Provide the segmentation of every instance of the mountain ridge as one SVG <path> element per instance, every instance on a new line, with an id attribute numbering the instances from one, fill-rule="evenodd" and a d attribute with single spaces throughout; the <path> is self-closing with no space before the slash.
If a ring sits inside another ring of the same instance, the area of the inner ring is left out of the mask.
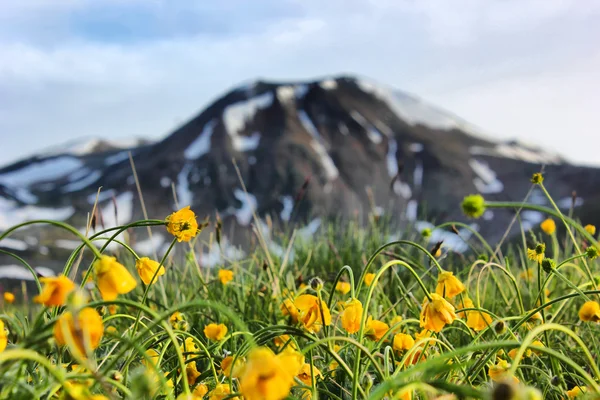
<path id="1" fill-rule="evenodd" d="M 129 160 L 131 152 L 150 218 L 162 218 L 176 208 L 173 189 L 180 205 L 191 205 L 201 217 L 220 214 L 226 226 L 251 227 L 254 213 L 263 221 L 268 217 L 284 224 L 289 224 L 292 210 L 299 225 L 305 224 L 312 231 L 318 220 L 386 212 L 400 229 L 408 224 L 426 226 L 423 215 L 438 221 L 457 220 L 471 223 L 493 240 L 499 240 L 498 225 L 504 226 L 513 215 L 507 211 L 494 211 L 486 215 L 488 223 L 476 223 L 463 219 L 458 206 L 463 195 L 479 192 L 492 199 L 523 200 L 530 188 L 529 177 L 546 165 L 549 188 L 561 204 L 567 204 L 574 189 L 579 193 L 575 204 L 582 206 L 598 196 L 596 169 L 576 166 L 557 155 L 510 141 L 497 141 L 479 132 L 467 122 L 416 97 L 358 78 L 343 76 L 303 82 L 252 82 L 228 91 L 161 140 L 125 149 L 114 148 L 80 155 L 68 153 L 32 157 L 0 169 L 0 231 L 19 219 L 55 214 L 82 230 L 100 185 L 99 210 L 106 225 L 123 224 L 142 217 L 137 190 Z M 526 213 L 522 223 L 530 229 L 541 221 L 541 214 Z M 247 233 L 233 233 L 229 239 L 232 246 L 243 245 L 248 239 Z M 243 190 L 232 161 L 236 163 L 247 191 Z M 545 202 L 538 194 L 532 198 L 540 204 Z"/>

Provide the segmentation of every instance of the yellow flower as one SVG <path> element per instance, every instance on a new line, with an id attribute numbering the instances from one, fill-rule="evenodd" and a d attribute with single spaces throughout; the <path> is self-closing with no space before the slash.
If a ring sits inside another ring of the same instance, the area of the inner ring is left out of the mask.
<path id="1" fill-rule="evenodd" d="M 96 277 L 97 284 L 102 296 L 103 300 L 113 300 L 117 298 L 118 294 L 124 294 L 133 290 L 137 285 L 136 281 L 127 269 L 121 264 L 117 262 L 115 257 L 106 256 L 102 256 L 94 262 L 93 266 Z"/>
<path id="2" fill-rule="evenodd" d="M 556 231 L 556 226 L 555 221 L 549 218 L 545 220 L 540 224 L 540 227 L 546 234 L 551 235 Z"/>
<path id="3" fill-rule="evenodd" d="M 221 369 L 224 376 L 229 377 L 238 378 L 244 366 L 244 360 L 242 357 L 226 356 L 221 362 Z M 235 358 L 235 363 L 233 362 Z"/>
<path id="4" fill-rule="evenodd" d="M 233 271 L 230 270 L 220 269 L 218 273 L 218 277 L 221 283 L 224 285 L 233 280 Z"/>
<path id="5" fill-rule="evenodd" d="M 415 341 L 412 336 L 408 335 L 410 334 L 399 333 L 394 336 L 393 341 L 393 349 L 397 352 L 401 352 L 405 350 L 408 350 L 414 346 L 415 342 Z"/>
<path id="6" fill-rule="evenodd" d="M 79 311 L 75 320 L 71 312 L 67 312 L 61 315 L 55 323 L 53 331 L 54 337 L 56 341 L 59 345 L 64 345 L 72 341 L 76 348 L 71 350 L 78 351 L 80 356 L 85 356 L 87 349 L 95 349 L 99 346 L 104 330 L 103 322 L 101 317 L 95 309 L 87 307 Z M 70 336 L 69 340 L 66 339 Z"/>
<path id="7" fill-rule="evenodd" d="M 323 379 L 322 373 L 313 365 L 311 369 L 310 363 L 305 363 L 301 368 L 300 372 L 298 373 L 297 378 L 303 383 L 308 386 L 312 386 L 312 377 L 314 377 L 316 382 L 317 377 Z"/>
<path id="8" fill-rule="evenodd" d="M 529 281 L 533 280 L 534 276 L 534 272 L 532 268 L 529 268 L 523 271 L 519 274 L 519 278 L 525 280 Z M 528 248 L 528 252 L 530 251 Z M 543 255 L 542 258 L 543 260 Z"/>
<path id="9" fill-rule="evenodd" d="M 327 326 L 331 324 L 331 317 L 330 312 L 326 304 L 322 302 L 314 295 L 306 295 L 306 294 L 298 297 L 295 301 L 295 305 L 299 312 L 299 319 L 303 324 L 306 329 L 314 333 L 319 332 L 323 323 Z"/>
<path id="10" fill-rule="evenodd" d="M 226 398 L 230 400 L 236 400 L 239 398 L 235 397 L 232 398 L 228 396 L 231 394 L 231 390 L 228 384 L 218 384 L 209 395 L 209 400 L 222 400 Z"/>
<path id="11" fill-rule="evenodd" d="M 518 348 L 514 348 L 508 352 L 508 357 L 514 360 L 519 349 Z M 529 349 L 527 349 L 524 354 L 525 357 L 531 357 L 532 353 L 533 352 Z"/>
<path id="12" fill-rule="evenodd" d="M 419 332 L 415 333 L 415 340 L 417 341 L 421 340 L 425 338 L 429 338 L 432 336 L 432 332 L 430 330 L 424 329 Z"/>
<path id="13" fill-rule="evenodd" d="M 536 321 L 543 322 L 543 319 L 541 314 L 539 311 L 535 313 L 529 318 L 529 321 L 534 322 L 538 322 Z"/>
<path id="14" fill-rule="evenodd" d="M 443 271 L 439 273 L 436 291 L 437 294 L 448 298 L 452 298 L 459 294 L 465 290 L 465 288 L 462 282 L 454 276 L 452 272 L 447 271 Z"/>
<path id="15" fill-rule="evenodd" d="M 207 385 L 204 384 L 200 384 L 193 390 L 192 395 L 194 396 L 194 400 L 200 400 L 208 393 L 208 389 Z"/>
<path id="16" fill-rule="evenodd" d="M 15 298 L 14 294 L 10 292 L 5 292 L 3 296 L 6 303 L 11 304 L 14 302 Z"/>
<path id="17" fill-rule="evenodd" d="M 489 368 L 488 374 L 492 380 L 496 382 L 500 382 L 507 378 L 511 378 L 515 382 L 520 382 L 517 378 L 513 376 L 511 377 L 507 376 L 507 372 L 511 365 L 507 361 L 503 360 L 499 360 L 497 364 Z"/>
<path id="18" fill-rule="evenodd" d="M 152 284 L 157 282 L 159 276 L 165 275 L 165 268 L 157 262 L 147 257 L 142 257 L 136 261 L 136 268 L 140 277 L 143 282 L 147 285 L 151 284 L 152 278 L 156 275 Z"/>
<path id="19" fill-rule="evenodd" d="M 393 328 L 395 325 L 397 330 L 398 329 L 400 328 L 397 326 L 396 325 L 403 321 L 403 317 L 401 316 L 394 316 L 390 322 L 390 326 Z"/>
<path id="20" fill-rule="evenodd" d="M 366 287 L 370 287 L 374 279 L 376 274 L 374 273 L 367 273 L 364 278 L 364 283 L 368 286 Z"/>
<path id="21" fill-rule="evenodd" d="M 158 351 L 152 348 L 145 350 L 145 354 L 150 358 L 152 365 L 157 366 L 159 361 L 160 355 Z M 144 359 L 146 358 L 142 359 L 142 364 L 148 368 L 149 367 L 149 363 Z"/>
<path id="22" fill-rule="evenodd" d="M 541 341 L 537 340 L 531 343 L 532 346 L 541 347 L 541 348 L 545 347 L 543 343 Z M 531 349 L 531 351 L 535 354 L 539 355 L 540 353 L 539 351 Z"/>
<path id="23" fill-rule="evenodd" d="M 541 264 L 543 260 L 545 255 L 545 247 L 546 247 L 544 243 L 538 243 L 535 247 L 534 249 L 527 249 L 527 254 L 528 258 Z"/>
<path id="24" fill-rule="evenodd" d="M 8 331 L 5 327 L 4 323 L 1 319 L 0 322 L 0 352 L 4 351 L 6 349 L 8 342 Z"/>
<path id="25" fill-rule="evenodd" d="M 34 297 L 33 301 L 36 303 L 40 303 L 46 306 L 59 306 L 64 305 L 68 294 L 75 289 L 75 284 L 70 279 L 63 275 L 56 277 L 50 277 L 40 278 L 40 282 L 44 284 L 42 292 L 38 295 Z"/>
<path id="26" fill-rule="evenodd" d="M 420 318 L 420 327 L 439 333 L 446 324 L 451 324 L 456 318 L 455 309 L 449 302 L 439 295 L 435 293 L 431 293 L 431 301 L 426 297 L 423 303 Z"/>
<path id="27" fill-rule="evenodd" d="M 183 321 L 185 320 L 185 318 L 184 314 L 178 311 L 176 311 L 170 316 L 169 321 L 172 327 L 175 328 Z"/>
<path id="28" fill-rule="evenodd" d="M 335 377 L 336 372 L 334 371 L 339 367 L 339 363 L 337 361 L 333 360 L 334 361 L 331 361 L 328 367 L 328 370 L 332 372 L 330 373 L 332 377 Z"/>
<path id="29" fill-rule="evenodd" d="M 478 332 L 486 328 L 491 325 L 492 319 L 489 314 L 481 311 L 473 311 L 467 311 L 467 326 L 474 330 Z"/>
<path id="30" fill-rule="evenodd" d="M 340 293 L 344 295 L 351 291 L 351 287 L 350 283 L 341 281 L 338 281 L 336 285 L 336 286 L 335 290 Z"/>
<path id="31" fill-rule="evenodd" d="M 301 370 L 303 363 L 298 363 L 299 358 L 292 356 L 285 351 L 276 356 L 269 348 L 260 347 L 252 349 L 248 355 L 248 361 L 240 380 L 240 391 L 245 400 L 280 400 L 287 397 L 294 382 L 294 378 Z"/>
<path id="32" fill-rule="evenodd" d="M 600 303 L 593 301 L 589 301 L 584 303 L 579 311 L 579 317 L 582 321 L 589 322 L 600 322 Z"/>
<path id="33" fill-rule="evenodd" d="M 593 225 L 589 224 L 584 227 L 585 231 L 589 233 L 590 235 L 594 236 L 596 233 L 596 227 Z"/>
<path id="34" fill-rule="evenodd" d="M 275 345 L 279 348 L 285 345 L 291 347 L 292 349 L 296 349 L 296 345 L 289 335 L 285 334 L 274 338 L 273 340 Z"/>
<path id="35" fill-rule="evenodd" d="M 109 400 L 106 396 L 98 394 L 91 394 L 90 389 L 88 384 L 76 382 L 66 381 L 63 386 L 63 391 L 60 397 L 61 400 Z"/>
<path id="36" fill-rule="evenodd" d="M 472 310 L 462 311 L 457 314 L 459 318 L 467 318 L 467 326 L 476 331 L 480 331 L 486 328 L 491 324 L 492 320 L 489 314 L 482 311 Z M 462 308 L 474 308 L 474 305 L 470 298 L 466 297 L 458 304 Z"/>
<path id="37" fill-rule="evenodd" d="M 389 329 L 389 325 L 386 323 L 378 320 L 374 320 L 370 315 L 367 320 L 366 325 L 365 335 L 372 340 L 380 340 L 386 333 Z"/>
<path id="38" fill-rule="evenodd" d="M 165 220 L 168 232 L 177 238 L 179 242 L 183 241 L 187 242 L 189 241 L 198 234 L 198 222 L 197 224 L 195 213 L 187 206 L 169 215 Z"/>
<path id="39" fill-rule="evenodd" d="M 363 309 L 362 303 L 357 299 L 351 299 L 346 302 L 344 306 L 344 310 L 341 314 L 342 327 L 350 334 L 355 333 L 359 331 Z"/>
<path id="40" fill-rule="evenodd" d="M 567 391 L 566 393 L 569 399 L 573 399 L 576 398 L 581 395 L 586 393 L 587 392 L 587 388 L 585 387 L 576 386 L 572 389 Z"/>
<path id="41" fill-rule="evenodd" d="M 184 355 L 185 360 L 186 359 L 199 351 L 199 350 L 193 337 L 187 337 L 184 342 L 185 343 L 181 346 L 181 350 Z"/>
<path id="42" fill-rule="evenodd" d="M 291 299 L 285 299 L 281 305 L 280 307 L 281 311 L 284 316 L 288 315 L 291 317 L 293 324 L 297 323 L 299 317 L 299 313 L 297 308 L 294 304 Z"/>
<path id="43" fill-rule="evenodd" d="M 389 398 L 391 398 L 395 400 L 411 400 L 412 398 L 412 390 L 401 389 L 401 390 L 392 395 L 394 396 Z"/>
<path id="44" fill-rule="evenodd" d="M 114 334 L 118 331 L 117 330 L 115 326 L 109 326 L 108 328 L 107 326 L 106 332 L 109 333 Z"/>
<path id="45" fill-rule="evenodd" d="M 188 381 L 190 385 L 194 385 L 197 379 L 201 374 L 197 369 L 196 362 L 195 361 L 188 363 L 186 366 L 186 374 Z"/>
<path id="46" fill-rule="evenodd" d="M 225 324 L 218 324 L 212 323 L 204 327 L 204 333 L 207 338 L 214 341 L 219 341 L 223 339 L 227 333 L 228 330 Z"/>

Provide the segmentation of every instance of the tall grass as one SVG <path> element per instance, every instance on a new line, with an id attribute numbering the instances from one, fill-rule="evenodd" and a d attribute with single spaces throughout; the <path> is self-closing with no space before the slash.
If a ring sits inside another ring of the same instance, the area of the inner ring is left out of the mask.
<path id="1" fill-rule="evenodd" d="M 138 254 L 124 242 L 118 257 L 139 283 L 136 288 L 111 300 L 103 300 L 96 284 L 100 278 L 94 272 L 94 262 L 80 266 L 85 277 L 60 306 L 47 307 L 5 302 L 0 317 L 7 330 L 7 347 L 0 354 L 0 397 L 9 399 L 60 398 L 67 399 L 222 398 L 270 399 L 283 398 L 278 391 L 263 388 L 286 387 L 289 398 L 358 399 L 422 399 L 479 398 L 512 399 L 600 398 L 599 339 L 600 310 L 594 314 L 600 293 L 595 234 L 554 207 L 548 208 L 517 203 L 484 202 L 485 208 L 502 207 L 518 211 L 529 208 L 548 214 L 566 234 L 564 239 L 538 229 L 522 234 L 522 244 L 493 247 L 478 235 L 468 238 L 469 252 L 462 255 L 429 240 L 429 232 L 413 232 L 387 243 L 390 233 L 386 222 L 373 217 L 368 225 L 327 223 L 311 238 L 299 238 L 287 231 L 270 232 L 282 242 L 285 252 L 277 255 L 270 252 L 261 229 L 256 229 L 257 246 L 245 259 L 225 261 L 214 269 L 201 268 L 198 262 L 199 239 L 173 244 L 159 262 L 167 271 L 150 287 L 140 283 L 134 260 L 151 254 Z M 27 225 L 50 224 L 78 236 L 83 244 L 65 262 L 64 275 L 72 277 L 82 248 L 96 260 L 105 254 L 108 242 L 97 233 L 86 236 L 67 224 L 51 221 L 31 221 L 0 233 L 0 241 Z M 90 326 L 76 324 L 63 346 L 57 345 L 57 321 L 69 311 L 76 317 L 85 306 L 99 311 L 103 322 L 102 337 L 97 347 L 91 345 Z M 447 298 L 435 305 L 446 307 L 457 317 L 445 322 L 440 332 L 434 332 L 422 318 L 424 306 L 437 293 Z M 281 356 L 294 352 L 302 362 L 287 382 L 290 365 L 269 359 L 252 361 L 262 346 Z M 318 318 L 312 321 L 301 309 L 297 317 L 281 304 L 297 306 L 301 295 L 315 296 Z M 457 296 L 448 297 L 447 286 L 439 293 L 438 278 L 448 270 L 465 286 Z M 345 311 L 354 297 L 362 305 L 357 332 L 348 333 Z M 125 229 L 165 229 L 163 219 L 147 219 L 109 230 L 114 235 Z M 210 324 L 224 324 L 228 332 L 221 338 L 204 329 Z M 541 257 L 531 260 L 536 244 L 547 246 Z M 231 282 L 219 277 L 220 269 L 234 272 Z M 404 348 L 399 343 L 403 333 L 415 341 Z M 588 318 L 579 314 L 585 302 L 592 311 Z M 326 322 L 325 309 L 331 310 L 331 323 Z M 257 373 L 272 365 L 269 375 Z M 451 229 L 449 223 L 435 229 Z M 78 339 L 85 351 L 78 351 Z"/>

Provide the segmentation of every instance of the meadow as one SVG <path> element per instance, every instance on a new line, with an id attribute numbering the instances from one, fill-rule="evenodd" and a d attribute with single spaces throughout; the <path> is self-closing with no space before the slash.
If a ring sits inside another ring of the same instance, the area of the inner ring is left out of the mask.
<path id="1" fill-rule="evenodd" d="M 479 219 L 486 209 L 505 208 L 516 210 L 512 228 L 518 228 L 520 210 L 542 211 L 547 218 L 541 225 L 509 242 L 491 245 L 474 230 L 466 241 L 470 249 L 462 255 L 431 239 L 436 230 L 443 229 L 460 236 L 459 229 L 473 230 L 468 224 L 448 223 L 418 232 L 408 230 L 401 238 L 389 242 L 388 222 L 371 215 L 369 225 L 329 223 L 311 238 L 294 241 L 291 232 L 272 232 L 287 241 L 285 253 L 276 255 L 267 248 L 261 229 L 255 230 L 256 250 L 242 260 L 225 262 L 213 268 L 201 268 L 198 262 L 199 231 L 214 230 L 210 240 L 221 242 L 220 222 L 204 223 L 187 206 L 162 219 L 144 220 L 85 236 L 73 227 L 57 221 L 30 221 L 0 233 L 0 241 L 25 226 L 45 223 L 74 233 L 82 242 L 66 261 L 61 276 L 35 279 L 40 292 L 32 294 L 33 304 L 23 304 L 24 293 L 4 293 L 0 326 L 0 399 L 211 399 L 277 400 L 282 399 L 600 399 L 600 319 L 597 229 L 562 213 L 547 192 L 540 173 L 531 179 L 547 196 L 551 206 L 487 201 L 480 195 L 467 196 L 461 206 L 469 218 Z M 119 251 L 109 253 L 104 235 L 149 228 L 167 230 L 173 237 L 166 255 L 138 254 L 125 242 L 119 241 Z M 82 251 L 92 260 L 81 263 Z M 36 275 L 25 259 L 19 261 Z"/>

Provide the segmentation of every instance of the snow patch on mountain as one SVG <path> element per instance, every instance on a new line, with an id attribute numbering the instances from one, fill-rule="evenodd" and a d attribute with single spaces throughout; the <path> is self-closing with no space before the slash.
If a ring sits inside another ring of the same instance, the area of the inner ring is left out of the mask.
<path id="1" fill-rule="evenodd" d="M 132 221 L 133 213 L 133 193 L 128 191 L 120 194 L 115 197 L 115 202 L 111 201 L 101 208 L 102 218 L 105 228 L 110 228 L 124 225 Z"/>
<path id="2" fill-rule="evenodd" d="M 247 226 L 252 220 L 253 214 L 256 209 L 258 203 L 255 196 L 240 189 L 234 189 L 234 195 L 241 203 L 242 201 L 242 206 L 238 209 L 236 209 L 234 213 L 239 224 L 243 226 Z"/>
<path id="3" fill-rule="evenodd" d="M 311 135 L 313 139 L 310 143 L 312 148 L 317 154 L 325 171 L 326 176 L 330 180 L 334 180 L 339 176 L 339 172 L 332 158 L 331 158 L 317 129 L 308 115 L 304 110 L 298 110 L 298 117 L 305 130 Z"/>
<path id="4" fill-rule="evenodd" d="M 184 165 L 184 166 L 178 175 L 177 181 L 177 185 L 176 190 L 178 203 L 180 207 L 188 206 L 192 205 L 193 198 L 193 194 L 189 187 L 189 176 L 192 169 L 194 165 L 189 163 Z"/>
<path id="5" fill-rule="evenodd" d="M 320 218 L 316 218 L 312 220 L 307 224 L 307 225 L 297 230 L 297 237 L 302 239 L 305 240 L 310 240 L 316 233 L 321 224 L 321 220 Z"/>
<path id="6" fill-rule="evenodd" d="M 320 87 L 326 90 L 333 90 L 337 88 L 337 82 L 333 79 L 327 79 L 325 80 L 324 80 L 319 83 Z"/>
<path id="7" fill-rule="evenodd" d="M 577 207 L 582 206 L 584 202 L 583 198 L 579 197 L 576 197 L 574 203 L 572 197 L 566 197 L 560 199 L 556 202 L 559 208 L 564 209 L 566 210 L 571 208 L 572 206 Z"/>
<path id="8" fill-rule="evenodd" d="M 0 279 L 7 279 L 23 280 L 32 281 L 35 279 L 30 270 L 20 265 L 2 265 L 0 268 Z M 55 275 L 54 271 L 48 268 L 44 267 L 37 267 L 33 269 L 38 273 L 43 276 L 53 276 Z"/>
<path id="9" fill-rule="evenodd" d="M 418 213 L 418 204 L 416 200 L 413 199 L 408 201 L 407 206 L 406 204 L 405 215 L 407 220 L 412 222 L 416 221 Z"/>
<path id="10" fill-rule="evenodd" d="M 104 190 L 99 193 L 99 195 L 95 192 L 87 196 L 87 202 L 90 204 L 94 204 L 96 201 L 96 197 L 98 197 L 98 203 L 101 203 L 107 200 L 112 198 L 116 193 L 116 191 L 112 189 L 108 189 L 110 190 Z"/>
<path id="11" fill-rule="evenodd" d="M 147 239 L 135 242 L 133 248 L 141 255 L 151 255 L 161 247 L 165 242 L 165 237 L 162 235 L 157 233 L 153 233 L 151 239 L 149 236 Z"/>
<path id="12" fill-rule="evenodd" d="M 280 214 L 280 217 L 282 221 L 286 221 L 286 222 L 290 220 L 292 211 L 293 211 L 293 200 L 292 196 L 281 196 L 280 200 L 283 206 L 283 208 Z"/>
<path id="13" fill-rule="evenodd" d="M 352 110 L 350 114 L 354 120 L 360 124 L 366 132 L 368 137 L 374 144 L 378 144 L 382 142 L 383 138 L 382 134 L 362 116 L 358 111 Z"/>
<path id="14" fill-rule="evenodd" d="M 65 176 L 78 169 L 83 167 L 83 163 L 75 157 L 67 156 L 61 156 L 59 157 L 51 158 L 35 161 L 28 165 L 15 171 L 0 173 L 0 184 L 9 187 L 21 188 L 28 187 L 37 182 L 49 181 L 56 180 Z"/>
<path id="15" fill-rule="evenodd" d="M 201 157 L 209 152 L 211 148 L 211 138 L 217 121 L 218 120 L 214 119 L 205 124 L 202 131 L 198 137 L 190 144 L 184 152 L 185 158 L 189 160 L 193 159 L 197 159 Z"/>
<path id="16" fill-rule="evenodd" d="M 435 128 L 448 130 L 449 129 L 459 128 L 468 132 L 471 128 L 466 128 L 464 123 L 449 114 L 429 105 L 417 98 L 400 92 L 396 92 L 382 85 L 364 80 L 358 80 L 357 83 L 360 88 L 367 93 L 371 93 L 388 104 L 393 111 L 403 120 L 413 125 L 419 124 Z"/>
<path id="17" fill-rule="evenodd" d="M 413 184 L 416 189 L 422 187 L 423 181 L 423 175 L 424 171 L 423 164 L 422 160 L 418 159 L 417 158 L 415 168 L 413 172 Z"/>
<path id="18" fill-rule="evenodd" d="M 113 165 L 128 159 L 129 157 L 129 151 L 122 151 L 110 156 L 109 156 L 105 158 L 104 163 L 107 166 Z"/>
<path id="19" fill-rule="evenodd" d="M 472 146 L 469 150 L 472 155 L 479 155 L 508 158 L 519 160 L 535 164 L 557 164 L 562 162 L 560 156 L 537 149 L 529 148 L 516 142 L 498 144 L 493 147 Z"/>
<path id="20" fill-rule="evenodd" d="M 0 230 L 5 230 L 20 223 L 32 220 L 43 219 L 49 219 L 63 221 L 67 219 L 73 215 L 75 211 L 73 207 L 48 208 L 29 205 L 21 206 L 10 200 L 0 197 Z"/>
<path id="21" fill-rule="evenodd" d="M 258 148 L 260 141 L 262 135 L 258 132 L 254 132 L 251 136 L 243 136 L 239 135 L 232 138 L 232 142 L 233 148 L 240 152 L 244 152 L 256 150 Z"/>
<path id="22" fill-rule="evenodd" d="M 398 161 L 396 157 L 397 148 L 398 148 L 396 139 L 390 139 L 388 142 L 388 149 L 386 157 L 386 162 L 389 176 L 393 178 L 398 174 Z"/>
<path id="23" fill-rule="evenodd" d="M 54 245 L 57 247 L 69 250 L 73 250 L 80 246 L 83 242 L 80 240 L 66 239 L 58 239 L 54 241 Z"/>
<path id="24" fill-rule="evenodd" d="M 1 240 L 0 241 L 0 248 L 7 248 L 11 250 L 21 251 L 25 251 L 29 247 L 27 243 L 21 240 L 13 238 L 8 237 Z"/>
<path id="25" fill-rule="evenodd" d="M 292 86 L 279 86 L 276 90 L 276 95 L 278 99 L 281 103 L 289 103 L 293 100 L 295 99 L 295 94 L 294 87 Z"/>
<path id="26" fill-rule="evenodd" d="M 226 238 L 223 238 L 220 245 L 215 242 L 212 243 L 208 250 L 200 253 L 199 260 L 199 264 L 204 267 L 208 267 L 212 268 L 225 263 L 242 259 L 246 255 L 243 250 L 230 244 Z"/>
<path id="27" fill-rule="evenodd" d="M 242 131 L 248 121 L 252 120 L 257 111 L 267 108 L 273 103 L 274 96 L 272 92 L 266 92 L 266 93 L 253 97 L 247 100 L 235 103 L 226 107 L 223 113 L 223 119 L 227 132 L 233 139 Z"/>
<path id="28" fill-rule="evenodd" d="M 497 179 L 497 174 L 491 169 L 487 163 L 474 159 L 470 159 L 469 164 L 477 176 L 473 180 L 473 182 L 479 192 L 484 194 L 489 193 L 499 193 L 503 191 L 504 187 L 503 183 Z"/>
<path id="29" fill-rule="evenodd" d="M 539 211 L 529 210 L 525 210 L 520 213 L 523 231 L 528 231 L 530 230 L 539 224 L 545 219 L 545 215 Z"/>
<path id="30" fill-rule="evenodd" d="M 412 196 L 412 192 L 411 187 L 407 183 L 403 182 L 399 179 L 395 179 L 393 186 L 393 189 L 394 193 L 406 199 L 410 199 Z"/>
<path id="31" fill-rule="evenodd" d="M 89 169 L 85 169 L 87 172 L 87 176 L 82 179 L 76 180 L 66 185 L 62 188 L 63 192 L 72 192 L 76 191 L 81 190 L 91 185 L 102 177 L 102 172 L 98 171 L 90 171 Z"/>
<path id="32" fill-rule="evenodd" d="M 472 233 L 469 229 L 463 228 L 458 230 L 459 234 L 458 235 L 453 232 L 442 229 L 436 228 L 434 224 L 426 221 L 416 221 L 414 225 L 417 231 L 421 232 L 425 229 L 431 229 L 431 236 L 429 240 L 433 243 L 443 241 L 443 247 L 447 248 L 460 253 L 467 251 L 469 248 L 467 242 L 472 235 Z M 470 227 L 475 230 L 477 228 L 476 224 L 472 224 Z"/>

